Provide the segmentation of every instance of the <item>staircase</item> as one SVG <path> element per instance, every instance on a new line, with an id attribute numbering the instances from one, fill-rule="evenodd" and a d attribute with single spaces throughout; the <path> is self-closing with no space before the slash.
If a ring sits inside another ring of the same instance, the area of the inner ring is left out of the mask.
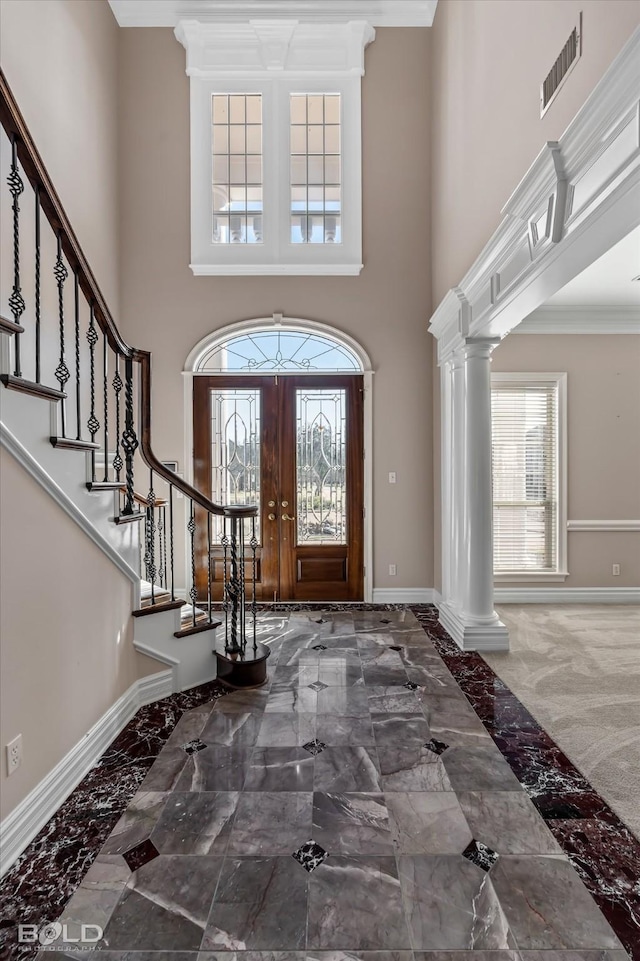
<path id="1" fill-rule="evenodd" d="M 69 500 L 84 528 L 134 582 L 134 647 L 171 667 L 174 692 L 220 677 L 233 688 L 264 683 L 268 651 L 256 642 L 256 507 L 218 505 L 158 460 L 152 449 L 152 354 L 126 344 L 115 324 L 3 74 L 0 71 L 0 123 L 7 139 L 0 145 L 8 172 L 8 214 L 3 230 L 3 260 L 10 293 L 2 301 L 8 308 L 0 318 L 0 380 L 2 384 L 2 441 L 27 463 L 46 475 L 54 489 Z M 211 594 L 213 537 L 217 535 L 225 551 L 221 619 L 215 619 Z M 198 557 L 207 558 L 208 570 L 198 578 Z M 206 597 L 198 597 L 197 581 L 208 584 Z"/>

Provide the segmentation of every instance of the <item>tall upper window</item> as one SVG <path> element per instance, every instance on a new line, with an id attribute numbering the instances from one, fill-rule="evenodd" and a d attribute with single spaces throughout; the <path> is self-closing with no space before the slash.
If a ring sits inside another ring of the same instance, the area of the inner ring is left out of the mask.
<path id="1" fill-rule="evenodd" d="M 564 521 L 563 442 L 563 415 L 564 375 L 512 374 L 493 374 L 492 379 L 492 441 L 494 572 L 499 575 L 520 574 L 558 574 L 564 571 L 564 541 L 566 525 Z"/>
<path id="2" fill-rule="evenodd" d="M 376 34 L 366 21 L 322 25 L 274 20 L 209 24 L 183 20 L 175 31 L 187 51 L 187 71 L 191 79 L 191 268 L 195 274 L 358 274 L 362 268 L 361 104 L 361 80 L 364 70 L 364 49 Z"/>

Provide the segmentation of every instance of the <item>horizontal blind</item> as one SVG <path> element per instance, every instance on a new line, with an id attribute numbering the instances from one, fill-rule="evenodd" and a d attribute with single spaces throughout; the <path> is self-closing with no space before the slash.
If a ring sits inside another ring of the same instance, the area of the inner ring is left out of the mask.
<path id="1" fill-rule="evenodd" d="M 557 569 L 558 465 L 558 405 L 556 385 L 501 384 L 492 387 L 492 440 L 494 569 L 495 573 L 538 571 L 550 572 Z"/>

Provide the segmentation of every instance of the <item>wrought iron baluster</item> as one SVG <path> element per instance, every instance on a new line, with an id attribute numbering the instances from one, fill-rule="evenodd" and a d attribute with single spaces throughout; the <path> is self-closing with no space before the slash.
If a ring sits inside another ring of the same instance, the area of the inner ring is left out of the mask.
<path id="1" fill-rule="evenodd" d="M 239 525 L 239 599 L 240 643 L 243 653 L 246 645 L 246 601 L 245 578 L 245 522 L 244 518 L 240 518 L 238 523 Z"/>
<path id="2" fill-rule="evenodd" d="M 173 509 L 173 485 L 170 485 L 169 490 L 169 527 L 170 549 L 170 563 L 171 585 L 171 600 L 175 601 L 174 567 L 174 532 Z"/>
<path id="3" fill-rule="evenodd" d="M 155 604 L 155 583 L 157 574 L 157 570 L 155 562 L 155 536 L 156 532 L 155 519 L 155 509 L 156 497 L 153 485 L 153 470 L 150 470 L 150 486 L 147 498 L 145 525 L 145 534 L 146 542 L 145 563 L 147 578 L 151 584 L 151 604 Z"/>
<path id="4" fill-rule="evenodd" d="M 257 553 L 258 541 L 256 535 L 256 516 L 251 517 L 251 533 L 250 546 L 252 554 L 252 601 L 251 605 L 252 619 L 252 628 L 254 655 L 257 655 L 257 605 L 256 601 L 257 579 Z"/>
<path id="5" fill-rule="evenodd" d="M 122 437 L 122 448 L 125 453 L 125 464 L 126 486 L 125 506 L 122 513 L 129 515 L 134 514 L 134 455 L 138 445 L 138 441 L 134 427 L 133 392 L 133 358 L 127 357 L 125 361 L 125 427 Z"/>
<path id="6" fill-rule="evenodd" d="M 15 134 L 12 138 L 12 158 L 10 171 L 7 180 L 12 198 L 13 228 L 13 255 L 14 277 L 13 288 L 8 303 L 15 323 L 19 325 L 21 317 L 25 310 L 25 302 L 22 294 L 20 280 L 20 252 L 19 219 L 20 208 L 19 203 L 19 196 L 24 190 L 24 183 L 19 173 L 17 157 L 17 142 Z M 15 369 L 13 374 L 17 377 L 21 377 L 20 331 L 15 332 Z"/>
<path id="7" fill-rule="evenodd" d="M 229 601 L 227 590 L 228 580 L 228 555 L 229 541 L 227 533 L 227 518 L 223 516 L 223 531 L 221 541 L 223 549 L 223 606 L 225 625 L 225 650 L 229 651 L 229 619 L 228 615 Z"/>
<path id="8" fill-rule="evenodd" d="M 40 189 L 37 185 L 35 188 L 35 375 L 36 383 L 41 383 L 41 249 L 40 226 Z"/>
<path id="9" fill-rule="evenodd" d="M 163 520 L 164 514 L 164 507 L 159 506 L 158 509 L 158 515 L 156 527 L 158 535 L 158 556 L 159 560 L 158 569 L 158 581 L 160 589 L 164 589 L 165 585 L 164 580 L 164 568 L 163 561 L 164 557 L 163 552 L 163 538 L 164 524 Z"/>
<path id="10" fill-rule="evenodd" d="M 230 577 L 226 587 L 231 607 L 231 630 L 230 643 L 227 649 L 229 653 L 236 654 L 242 653 L 242 647 L 239 641 L 239 627 L 240 577 L 238 563 L 238 518 L 234 516 L 231 520 L 230 551 Z"/>
<path id="11" fill-rule="evenodd" d="M 60 391 L 64 391 L 66 384 L 70 377 L 70 373 L 65 360 L 65 333 L 64 310 L 64 284 L 68 276 L 68 271 L 63 261 L 62 254 L 61 232 L 57 236 L 57 256 L 54 271 L 54 275 L 57 283 L 58 293 L 59 333 L 60 352 L 58 365 L 55 372 L 55 378 L 59 381 Z M 66 400 L 62 399 L 60 404 L 61 414 L 61 436 L 66 438 Z"/>
<path id="12" fill-rule="evenodd" d="M 95 415 L 95 348 L 99 338 L 95 328 L 94 304 L 90 305 L 90 318 L 89 325 L 86 336 L 89 346 L 90 354 L 90 414 L 87 425 L 91 438 L 91 442 L 95 444 L 95 437 L 100 427 L 100 424 Z M 95 450 L 91 450 L 91 477 L 92 483 L 96 483 L 96 471 Z"/>
<path id="13" fill-rule="evenodd" d="M 103 332 L 103 409 L 104 419 L 103 423 L 104 437 L 104 463 L 103 482 L 107 483 L 109 479 L 108 433 L 108 344 L 106 332 Z"/>
<path id="14" fill-rule="evenodd" d="M 74 273 L 74 314 L 75 336 L 75 365 L 76 387 L 76 439 L 81 440 L 82 427 L 81 422 L 81 392 L 80 369 L 80 329 L 79 306 L 79 280 L 77 270 Z"/>
<path id="15" fill-rule="evenodd" d="M 124 385 L 119 370 L 119 356 L 116 352 L 115 363 L 115 372 L 112 384 L 115 394 L 116 445 L 115 453 L 113 463 L 113 468 L 115 472 L 115 479 L 119 482 L 121 478 L 121 473 L 123 466 L 123 460 L 121 455 L 120 428 L 121 415 L 120 406 L 120 396 Z"/>
<path id="16" fill-rule="evenodd" d="M 212 596 L 211 592 L 212 570 L 212 562 L 211 558 L 212 544 L 212 523 L 211 514 L 207 512 L 207 569 L 208 573 L 207 582 L 207 594 L 208 610 L 209 624 L 212 620 Z"/>
<path id="17" fill-rule="evenodd" d="M 190 536 L 191 566 L 191 587 L 189 592 L 192 608 L 192 622 L 194 628 L 196 625 L 196 602 L 197 598 L 196 575 L 195 548 L 195 535 L 196 525 L 194 507 L 192 499 L 190 502 L 190 519 L 187 526 Z"/>

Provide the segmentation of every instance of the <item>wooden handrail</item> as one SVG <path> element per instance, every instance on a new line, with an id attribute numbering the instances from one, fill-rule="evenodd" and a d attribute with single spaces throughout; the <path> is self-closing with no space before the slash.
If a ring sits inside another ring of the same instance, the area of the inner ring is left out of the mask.
<path id="1" fill-rule="evenodd" d="M 257 507 L 226 507 L 213 502 L 178 475 L 163 465 L 153 452 L 151 441 L 151 353 L 131 346 L 122 337 L 113 319 L 94 275 L 90 268 L 41 157 L 37 149 L 4 74 L 0 68 L 0 122 L 10 139 L 15 138 L 19 163 L 34 188 L 39 191 L 41 208 L 56 236 L 60 236 L 63 253 L 72 271 L 77 273 L 79 286 L 89 305 L 93 305 L 95 318 L 113 350 L 122 357 L 131 359 L 140 365 L 140 389 L 139 393 L 140 411 L 138 437 L 142 459 L 157 475 L 211 514 L 235 517 L 257 516 Z"/>

